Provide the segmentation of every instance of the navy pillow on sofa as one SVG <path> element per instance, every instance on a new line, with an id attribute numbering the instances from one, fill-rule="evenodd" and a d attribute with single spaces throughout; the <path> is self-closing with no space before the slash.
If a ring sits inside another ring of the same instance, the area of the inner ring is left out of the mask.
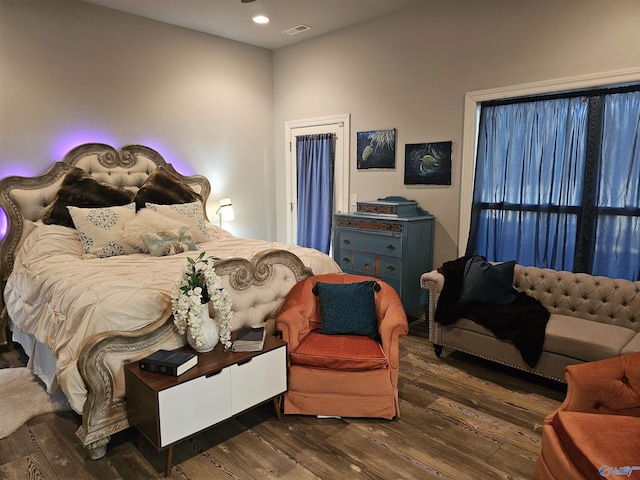
<path id="1" fill-rule="evenodd" d="M 475 255 L 467 261 L 464 272 L 462 292 L 460 296 L 460 302 L 464 303 L 473 302 L 491 303 L 501 305 L 507 305 L 511 303 L 515 300 L 516 296 L 512 291 L 513 278 L 516 261 L 511 261 L 493 265 L 480 255 Z"/>
<path id="2" fill-rule="evenodd" d="M 318 282 L 314 289 L 319 297 L 320 309 L 322 317 L 321 327 L 318 332 L 322 334 L 334 335 L 339 334 L 350 334 L 366 336 L 375 339 L 379 339 L 374 292 L 380 286 L 374 281 L 364 281 L 347 284 L 338 284 Z"/>

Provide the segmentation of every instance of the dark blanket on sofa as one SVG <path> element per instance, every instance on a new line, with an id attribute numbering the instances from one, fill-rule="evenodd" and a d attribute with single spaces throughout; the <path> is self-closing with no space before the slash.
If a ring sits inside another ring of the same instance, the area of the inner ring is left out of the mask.
<path id="1" fill-rule="evenodd" d="M 445 278 L 444 286 L 439 298 L 434 317 L 436 322 L 449 326 L 462 317 L 467 318 L 487 328 L 499 339 L 511 341 L 520 352 L 523 359 L 532 369 L 536 364 L 541 354 L 545 336 L 545 329 L 550 316 L 549 312 L 539 301 L 523 292 L 514 291 L 517 295 L 515 300 L 509 305 L 498 305 L 478 302 L 460 303 L 459 299 L 463 284 L 463 276 L 466 262 L 471 256 L 467 256 L 445 263 L 438 270 Z"/>

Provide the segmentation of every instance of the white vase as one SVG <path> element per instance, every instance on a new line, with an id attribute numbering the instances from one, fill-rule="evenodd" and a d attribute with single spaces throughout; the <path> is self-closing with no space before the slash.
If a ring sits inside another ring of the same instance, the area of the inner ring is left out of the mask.
<path id="1" fill-rule="evenodd" d="M 209 316 L 208 304 L 202 305 L 201 320 L 201 341 L 200 345 L 197 345 L 196 341 L 191 334 L 191 329 L 187 328 L 186 336 L 187 342 L 196 352 L 201 353 L 208 352 L 214 349 L 214 347 L 219 343 L 219 327 L 217 322 Z"/>

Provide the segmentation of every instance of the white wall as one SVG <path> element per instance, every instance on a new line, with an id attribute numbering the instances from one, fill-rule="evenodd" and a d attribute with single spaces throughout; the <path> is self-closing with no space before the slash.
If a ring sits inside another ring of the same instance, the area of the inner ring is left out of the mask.
<path id="1" fill-rule="evenodd" d="M 74 146 L 87 142 L 101 142 L 116 146 L 140 143 L 156 149 L 183 174 L 202 173 L 212 182 L 212 198 L 233 197 L 236 220 L 224 225 L 235 234 L 260 238 L 275 236 L 275 213 L 274 208 L 272 59 L 271 51 L 76 1 L 53 2 L 0 0 L 0 177 L 15 173 L 37 174 L 44 171 Z"/>
<path id="2" fill-rule="evenodd" d="M 414 199 L 436 216 L 435 266 L 457 255 L 464 94 L 472 91 L 640 66 L 640 0 L 537 0 L 533 2 L 506 0 L 429 0 L 410 10 L 271 52 L 262 49 L 73 0 L 50 2 L 34 0 L 0 0 L 0 177 L 16 172 L 39 174 L 74 145 L 89 141 L 101 141 L 116 146 L 141 142 L 156 148 L 183 173 L 204 173 L 213 184 L 212 198 L 233 197 L 236 220 L 225 226 L 238 235 L 284 241 L 286 220 L 284 149 L 284 121 L 351 113 L 351 191 L 363 199 L 399 194 Z M 404 186 L 404 144 L 453 140 L 452 186 Z M 355 165 L 356 131 L 397 128 L 396 170 L 357 170 Z"/>
<path id="3" fill-rule="evenodd" d="M 457 256 L 464 94 L 471 91 L 640 66 L 640 2 L 636 0 L 538 0 L 531 2 L 507 0 L 428 0 L 422 5 L 381 20 L 366 23 L 274 51 L 274 72 L 276 187 L 278 211 L 278 238 L 284 238 L 285 225 L 284 184 L 284 121 L 350 112 L 352 145 L 350 190 L 361 199 L 373 199 L 390 195 L 400 195 L 417 200 L 421 206 L 436 216 L 434 267 Z M 404 186 L 404 144 L 453 140 L 452 186 Z M 356 170 L 356 131 L 397 128 L 396 170 Z"/>

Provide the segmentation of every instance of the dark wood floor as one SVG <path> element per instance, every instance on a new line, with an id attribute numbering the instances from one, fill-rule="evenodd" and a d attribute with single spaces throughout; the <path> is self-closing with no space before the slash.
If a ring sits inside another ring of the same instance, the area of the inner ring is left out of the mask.
<path id="1" fill-rule="evenodd" d="M 564 386 L 445 349 L 441 358 L 437 359 L 425 335 L 423 319 L 411 323 L 411 334 L 401 340 L 400 392 L 402 417 L 393 421 L 370 419 L 320 419 L 304 416 L 285 416 L 277 422 L 270 402 L 174 446 L 173 479 L 429 479 L 531 479 L 540 445 L 541 424 L 545 416 L 560 404 L 565 394 Z M 105 457 L 96 461 L 88 460 L 74 433 L 79 424 L 79 417 L 73 413 L 47 414 L 33 419 L 8 438 L 0 440 L 0 479 L 162 479 L 164 456 L 137 438 L 132 428 L 113 436 Z M 13 348 L 0 354 L 0 368 L 25 365 L 25 356 Z"/>

